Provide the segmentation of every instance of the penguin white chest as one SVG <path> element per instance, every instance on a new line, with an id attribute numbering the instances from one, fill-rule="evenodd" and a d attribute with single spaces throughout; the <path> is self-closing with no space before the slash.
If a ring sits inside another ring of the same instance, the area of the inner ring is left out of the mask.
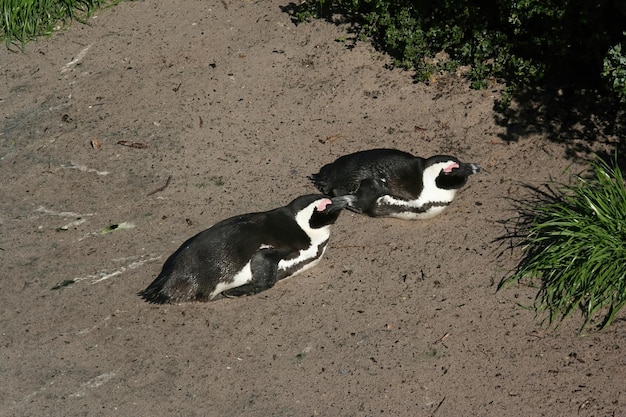
<path id="1" fill-rule="evenodd" d="M 319 262 L 325 251 L 330 237 L 330 226 L 325 226 L 318 228 L 312 228 L 309 223 L 313 207 L 309 210 L 302 210 L 296 217 L 296 221 L 302 230 L 306 233 L 310 240 L 310 244 L 308 248 L 299 251 L 298 255 L 292 258 L 280 260 L 278 266 L 278 270 L 286 274 L 285 279 L 313 267 Z"/>
<path id="2" fill-rule="evenodd" d="M 426 211 L 422 212 L 408 211 L 401 211 L 392 213 L 388 216 L 395 218 L 406 220 L 414 220 L 418 219 L 422 220 L 429 219 L 438 215 L 445 210 L 446 206 L 435 206 L 437 207 L 432 207 Z"/>
<path id="3" fill-rule="evenodd" d="M 375 204 L 380 207 L 390 207 L 393 209 L 389 211 L 389 216 L 405 220 L 422 219 L 428 219 L 439 215 L 452 202 L 457 190 L 448 190 L 437 188 L 434 184 L 429 187 L 425 187 L 423 191 L 417 199 L 409 200 L 400 199 L 389 195 L 385 195 L 378 198 Z"/>
<path id="4" fill-rule="evenodd" d="M 251 261 L 249 261 L 239 272 L 232 277 L 232 279 L 226 282 L 219 282 L 216 286 L 214 290 L 210 295 L 209 298 L 212 299 L 219 294 L 230 289 L 238 287 L 246 284 L 252 281 L 253 277 L 251 267 Z"/>

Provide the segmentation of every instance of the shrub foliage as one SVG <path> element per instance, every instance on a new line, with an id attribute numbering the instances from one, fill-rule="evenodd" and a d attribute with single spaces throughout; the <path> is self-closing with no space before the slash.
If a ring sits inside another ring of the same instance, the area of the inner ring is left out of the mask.
<path id="1" fill-rule="evenodd" d="M 359 24 L 362 35 L 370 36 L 382 48 L 393 56 L 397 65 L 407 68 L 416 68 L 418 79 L 427 80 L 432 73 L 439 70 L 452 70 L 461 65 L 471 65 L 469 76 L 475 88 L 485 87 L 488 77 L 503 79 L 512 86 L 542 82 L 583 85 L 597 84 L 603 73 L 610 85 L 623 92 L 626 88 L 624 56 L 619 45 L 623 39 L 626 26 L 626 2 L 619 0 L 488 0 L 465 1 L 461 0 L 319 0 L 308 3 L 307 12 L 322 16 L 337 12 L 343 14 Z M 442 50 L 450 56 L 450 60 L 431 63 L 423 57 L 432 57 Z M 603 72 L 606 58 L 610 63 L 609 68 Z"/>

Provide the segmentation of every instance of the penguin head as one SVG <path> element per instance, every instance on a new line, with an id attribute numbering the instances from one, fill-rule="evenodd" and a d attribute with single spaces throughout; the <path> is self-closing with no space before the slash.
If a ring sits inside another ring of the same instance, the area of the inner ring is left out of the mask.
<path id="1" fill-rule="evenodd" d="M 466 184 L 468 176 L 481 171 L 481 166 L 474 163 L 464 163 L 452 156 L 438 155 L 427 159 L 424 170 L 424 181 L 433 180 L 439 189 L 453 190 L 459 189 Z"/>
<path id="2" fill-rule="evenodd" d="M 323 195 L 306 195 L 297 198 L 293 201 L 288 206 L 292 211 L 299 226 L 308 234 L 310 230 L 320 229 L 333 224 L 338 217 L 342 209 L 346 208 L 355 197 L 351 195 L 332 197 L 333 198 Z"/>

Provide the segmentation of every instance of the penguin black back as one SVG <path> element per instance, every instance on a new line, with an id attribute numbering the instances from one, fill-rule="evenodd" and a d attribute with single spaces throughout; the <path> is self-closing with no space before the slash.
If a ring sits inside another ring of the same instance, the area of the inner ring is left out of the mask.
<path id="1" fill-rule="evenodd" d="M 308 177 L 322 193 L 333 196 L 338 195 L 355 194 L 362 180 L 369 179 L 380 179 L 384 181 L 407 182 L 404 188 L 416 192 L 421 188 L 421 178 L 415 178 L 413 172 L 424 168 L 424 158 L 415 157 L 409 153 L 394 149 L 371 149 L 342 156 L 333 162 L 322 167 L 319 172 Z"/>
<path id="2" fill-rule="evenodd" d="M 233 295 L 252 294 L 272 287 L 276 281 L 289 277 L 314 265 L 324 253 L 330 232 L 329 228 L 337 219 L 341 210 L 351 198 L 345 197 L 330 198 L 320 195 L 308 195 L 297 198 L 286 206 L 265 212 L 244 214 L 224 220 L 189 239 L 167 259 L 158 277 L 144 290 L 138 294 L 146 300 L 155 303 L 175 303 L 187 301 L 206 301 L 214 299 L 222 293 Z"/>

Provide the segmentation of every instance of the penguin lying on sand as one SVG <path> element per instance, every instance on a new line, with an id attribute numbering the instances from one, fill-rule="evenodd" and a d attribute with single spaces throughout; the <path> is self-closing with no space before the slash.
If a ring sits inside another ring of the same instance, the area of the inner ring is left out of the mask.
<path id="1" fill-rule="evenodd" d="M 234 296 L 254 294 L 272 287 L 278 281 L 292 276 L 316 265 L 324 253 L 330 236 L 330 227 L 337 219 L 341 211 L 353 197 L 345 196 L 330 198 L 320 195 L 307 195 L 296 198 L 288 205 L 270 211 L 240 215 L 222 221 L 186 241 L 180 248 L 167 259 L 158 277 L 144 290 L 138 294 L 151 303 L 176 303 L 190 301 L 210 301 L 221 295 Z"/>
<path id="2" fill-rule="evenodd" d="M 320 171 L 309 178 L 318 189 L 325 194 L 333 196 L 352 195 L 356 197 L 349 205 L 348 209 L 374 217 L 394 217 L 402 219 L 425 219 L 433 217 L 442 212 L 452 201 L 458 189 L 465 185 L 469 175 L 479 172 L 482 168 L 477 164 L 460 162 L 456 157 L 439 155 L 424 159 L 396 149 L 373 149 L 342 156 L 333 162 L 322 167 Z"/>

